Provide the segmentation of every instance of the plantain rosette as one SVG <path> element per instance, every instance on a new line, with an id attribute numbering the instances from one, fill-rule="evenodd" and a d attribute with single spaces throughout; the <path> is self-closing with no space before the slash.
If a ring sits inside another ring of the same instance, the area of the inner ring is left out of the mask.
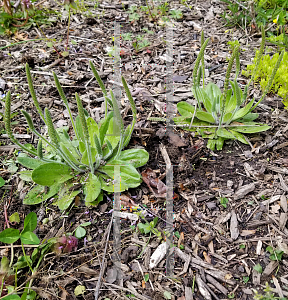
<path id="1" fill-rule="evenodd" d="M 20 178 L 27 181 L 31 181 L 38 184 L 29 191 L 24 200 L 24 204 L 37 204 L 54 197 L 55 202 L 61 210 L 67 209 L 78 194 L 83 193 L 87 206 L 96 205 L 103 199 L 103 190 L 109 193 L 116 192 L 122 192 L 128 189 L 137 187 L 141 182 L 141 177 L 136 168 L 145 165 L 150 157 L 145 149 L 132 149 L 124 150 L 130 141 L 136 120 L 137 110 L 126 81 L 122 76 L 122 83 L 132 111 L 133 118 L 131 123 L 125 128 L 117 102 L 112 91 L 108 93 L 93 64 L 90 64 L 91 69 L 104 95 L 105 103 L 105 117 L 98 123 L 91 117 L 83 107 L 79 95 L 75 94 L 78 111 L 78 116 L 74 119 L 64 92 L 55 73 L 53 73 L 56 86 L 63 102 L 69 114 L 74 134 L 73 138 L 68 135 L 68 128 L 55 129 L 50 112 L 47 107 L 43 112 L 39 105 L 33 85 L 29 66 L 26 64 L 26 73 L 30 91 L 35 107 L 48 130 L 48 136 L 41 135 L 35 128 L 31 117 L 28 112 L 21 110 L 29 126 L 30 131 L 39 138 L 37 149 L 30 145 L 22 145 L 14 136 L 11 127 L 11 92 L 7 94 L 5 106 L 5 129 L 10 139 L 24 151 L 18 158 L 18 162 L 30 170 L 20 171 Z M 25 152 L 32 156 L 28 156 Z"/>
<path id="2" fill-rule="evenodd" d="M 57 195 L 57 205 L 62 210 L 67 209 L 77 195 L 83 191 L 85 198 L 85 202 L 87 206 L 96 205 L 103 199 L 103 191 L 110 192 L 121 192 L 139 186 L 142 181 L 139 173 L 136 168 L 140 167 L 146 164 L 149 158 L 148 152 L 143 149 L 134 149 L 122 150 L 116 160 L 116 155 L 120 140 L 120 136 L 113 136 L 113 114 L 111 111 L 110 115 L 109 126 L 105 127 L 107 121 L 100 124 L 100 128 L 93 118 L 87 118 L 87 122 L 91 146 L 92 160 L 95 167 L 94 173 L 88 172 L 81 173 L 74 170 L 69 166 L 57 160 L 57 155 L 52 155 L 48 146 L 46 149 L 48 153 L 46 157 L 50 159 L 55 159 L 55 162 L 46 162 L 42 160 L 25 156 L 18 157 L 18 162 L 32 171 L 20 171 L 20 178 L 34 182 L 37 184 L 26 196 L 23 202 L 25 204 L 37 204 Z M 67 128 L 57 129 L 60 142 L 60 146 L 75 164 L 84 169 L 85 165 L 88 165 L 88 155 L 83 142 L 79 142 L 75 139 L 71 141 L 67 133 Z M 94 141 L 97 137 L 101 147 L 99 152 Z"/>
<path id="3" fill-rule="evenodd" d="M 233 81 L 229 81 L 233 89 L 228 90 L 225 100 L 223 114 L 221 111 L 223 107 L 223 95 L 219 87 L 213 83 L 209 83 L 205 88 L 193 87 L 192 90 L 195 97 L 201 104 L 201 108 L 196 107 L 196 111 L 194 106 L 184 101 L 177 104 L 177 108 L 181 116 L 174 118 L 174 122 L 179 126 L 186 130 L 195 131 L 203 137 L 208 139 L 207 146 L 212 150 L 216 149 L 221 150 L 226 139 L 227 140 L 238 140 L 245 144 L 249 144 L 244 134 L 257 133 L 268 130 L 270 126 L 253 121 L 258 118 L 258 113 L 251 113 L 250 111 L 254 103 L 254 99 L 249 102 L 244 107 L 240 107 L 244 98 L 243 93 Z M 236 93 L 239 93 L 241 101 L 237 101 Z"/>

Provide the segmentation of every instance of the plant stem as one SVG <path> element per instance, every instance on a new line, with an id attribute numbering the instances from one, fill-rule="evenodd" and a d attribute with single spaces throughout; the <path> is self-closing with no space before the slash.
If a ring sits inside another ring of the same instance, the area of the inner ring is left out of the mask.
<path id="1" fill-rule="evenodd" d="M 32 39 L 18 42 L 7 45 L 3 47 L 0 47 L 0 50 L 10 47 L 16 45 L 32 41 L 44 40 L 46 38 L 41 38 L 37 39 Z"/>
<path id="2" fill-rule="evenodd" d="M 69 7 L 69 16 L 68 21 L 67 36 L 66 46 L 65 50 L 67 51 L 69 39 L 69 34 L 70 24 L 71 10 L 70 5 Z"/>
<path id="3" fill-rule="evenodd" d="M 21 245 L 24 256 L 27 263 L 29 267 L 32 274 L 33 276 L 33 272 L 34 273 L 31 265 L 30 262 L 29 262 L 27 257 L 26 254 L 23 243 L 22 242 L 21 240 Z"/>

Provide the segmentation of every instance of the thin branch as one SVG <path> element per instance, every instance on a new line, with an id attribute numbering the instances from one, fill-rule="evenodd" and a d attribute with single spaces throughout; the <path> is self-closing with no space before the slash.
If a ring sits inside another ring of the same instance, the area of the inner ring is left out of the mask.
<path id="1" fill-rule="evenodd" d="M 100 272 L 97 284 L 94 294 L 94 299 L 97 300 L 99 295 L 101 285 L 101 281 L 103 274 L 104 270 L 104 266 L 105 260 L 107 249 L 109 239 L 112 225 L 113 221 L 113 215 L 110 222 L 110 223 L 107 230 L 108 233 L 107 234 L 106 243 L 103 256 L 102 261 Z"/>

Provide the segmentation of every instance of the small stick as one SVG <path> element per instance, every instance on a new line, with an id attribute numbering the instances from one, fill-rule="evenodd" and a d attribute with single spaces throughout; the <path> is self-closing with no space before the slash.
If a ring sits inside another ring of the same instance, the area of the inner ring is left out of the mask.
<path id="1" fill-rule="evenodd" d="M 96 288 L 94 294 L 94 299 L 97 300 L 98 300 L 99 293 L 101 285 L 101 280 L 103 275 L 104 269 L 105 258 L 107 250 L 108 243 L 110 235 L 113 219 L 113 215 L 110 222 L 110 223 L 107 229 L 107 234 L 106 243 L 102 260 L 102 263 L 98 280 Z"/>

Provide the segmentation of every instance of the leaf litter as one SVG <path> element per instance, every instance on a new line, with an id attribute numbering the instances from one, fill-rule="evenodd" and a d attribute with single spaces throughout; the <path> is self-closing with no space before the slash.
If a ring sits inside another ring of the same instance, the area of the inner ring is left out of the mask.
<path id="1" fill-rule="evenodd" d="M 32 210 L 38 214 L 38 225 L 35 232 L 42 241 L 56 236 L 64 243 L 65 234 L 74 231 L 82 222 L 91 222 L 91 226 L 86 227 L 87 234 L 69 254 L 48 254 L 35 277 L 33 285 L 42 299 L 77 299 L 93 299 L 98 279 L 102 275 L 99 298 L 124 298 L 133 295 L 140 299 L 225 299 L 234 293 L 235 299 L 253 299 L 253 289 L 263 290 L 265 283 L 273 281 L 273 291 L 280 297 L 287 297 L 288 280 L 287 177 L 287 114 L 280 99 L 274 95 L 267 97 L 257 109 L 262 123 L 267 123 L 272 126 L 272 130 L 250 137 L 250 145 L 243 145 L 231 140 L 220 152 L 213 153 L 205 148 L 205 141 L 194 134 L 177 129 L 174 135 L 167 135 L 164 121 L 153 121 L 150 117 L 166 118 L 165 68 L 168 57 L 165 48 L 163 27 L 142 18 L 139 23 L 129 23 L 122 5 L 102 2 L 99 7 L 103 10 L 103 16 L 95 9 L 95 18 L 88 18 L 79 13 L 71 19 L 70 36 L 78 45 L 72 44 L 69 56 L 59 59 L 52 48 L 48 48 L 45 41 L 33 41 L 3 49 L 0 55 L 1 92 L 5 93 L 9 87 L 13 94 L 21 86 L 19 99 L 13 98 L 12 113 L 22 109 L 31 110 L 31 103 L 23 67 L 28 61 L 35 79 L 35 84 L 41 107 L 49 106 L 54 122 L 60 126 L 70 123 L 53 83 L 52 70 L 57 73 L 69 99 L 73 99 L 75 91 L 79 93 L 89 112 L 100 119 L 104 112 L 100 90 L 92 79 L 92 74 L 87 68 L 89 60 L 93 60 L 100 71 L 100 76 L 108 87 L 114 86 L 112 58 L 107 55 L 105 48 L 112 45 L 113 19 L 124 20 L 122 31 L 138 34 L 146 25 L 152 32 L 148 48 L 135 52 L 130 42 L 123 41 L 123 74 L 131 87 L 138 111 L 138 126 L 133 135 L 131 146 L 144 147 L 149 153 L 150 159 L 147 165 L 141 168 L 143 179 L 141 188 L 131 190 L 121 198 L 124 211 L 145 216 L 145 221 L 140 217 L 137 222 L 152 222 L 155 217 L 159 217 L 155 228 L 160 232 L 161 238 L 153 233 L 143 234 L 136 230 L 136 220 L 121 218 L 121 260 L 122 280 L 115 275 L 113 264 L 113 236 L 107 239 L 110 221 L 113 213 L 113 196 L 109 195 L 99 204 L 99 208 L 88 210 L 81 199 L 73 202 L 68 214 L 62 213 L 48 201 L 43 212 L 40 205 L 34 206 L 23 205 L 22 201 L 31 187 L 16 175 L 10 176 L 11 166 L 8 160 L 13 158 L 16 146 L 11 145 L 6 136 L 1 133 L 1 176 L 6 179 L 6 184 L 1 190 L 3 198 L 1 206 L 6 205 L 9 216 L 17 211 L 22 219 Z M 248 37 L 239 28 L 227 32 L 223 26 L 219 15 L 225 8 L 219 1 L 193 3 L 187 0 L 188 7 L 171 0 L 170 4 L 182 10 L 183 18 L 174 23 L 174 88 L 176 101 L 187 101 L 195 105 L 191 92 L 193 65 L 200 47 L 200 30 L 212 39 L 205 56 L 205 80 L 211 80 L 219 86 L 223 86 L 229 48 L 226 42 L 237 39 L 245 50 L 241 54 L 241 68 L 245 67 L 254 56 L 254 50 L 259 44 L 259 36 Z M 166 181 L 166 165 L 160 150 L 160 144 L 164 145 L 173 168 L 174 204 L 174 244 L 178 246 L 174 250 L 174 268 L 175 280 L 165 276 L 166 264 L 163 254 L 165 243 L 165 227 L 170 220 L 166 222 L 165 199 L 167 190 Z M 59 42 L 68 31 L 65 23 L 57 22 L 54 27 L 42 28 L 46 35 L 57 40 L 60 49 L 64 50 L 64 42 Z M 19 29 L 18 39 L 33 39 L 41 33 L 34 27 L 27 30 Z M 15 135 L 27 133 L 24 119 L 19 114 L 14 130 Z M 10 257 L 10 248 L 2 243 L 0 255 Z M 27 143 L 35 144 L 34 138 L 30 135 L 20 137 Z M 12 42 L 8 37 L 1 37 L 0 48 Z M 34 111 L 34 122 L 41 128 L 41 121 Z M 282 252 L 281 259 L 271 261 L 271 256 Z M 76 103 L 70 101 L 71 111 L 76 112 Z M 157 265 L 151 267 L 151 260 L 156 257 Z M 256 86 L 252 92 L 256 97 L 259 93 Z M 4 230 L 4 222 L 1 218 L 0 230 Z M 270 112 L 277 109 L 281 112 L 277 115 Z M 27 254 L 31 254 L 34 248 L 27 248 Z M 123 98 L 122 110 L 127 103 Z M 129 0 L 124 6 L 132 6 Z M 103 250 L 108 245 L 106 254 Z"/>

